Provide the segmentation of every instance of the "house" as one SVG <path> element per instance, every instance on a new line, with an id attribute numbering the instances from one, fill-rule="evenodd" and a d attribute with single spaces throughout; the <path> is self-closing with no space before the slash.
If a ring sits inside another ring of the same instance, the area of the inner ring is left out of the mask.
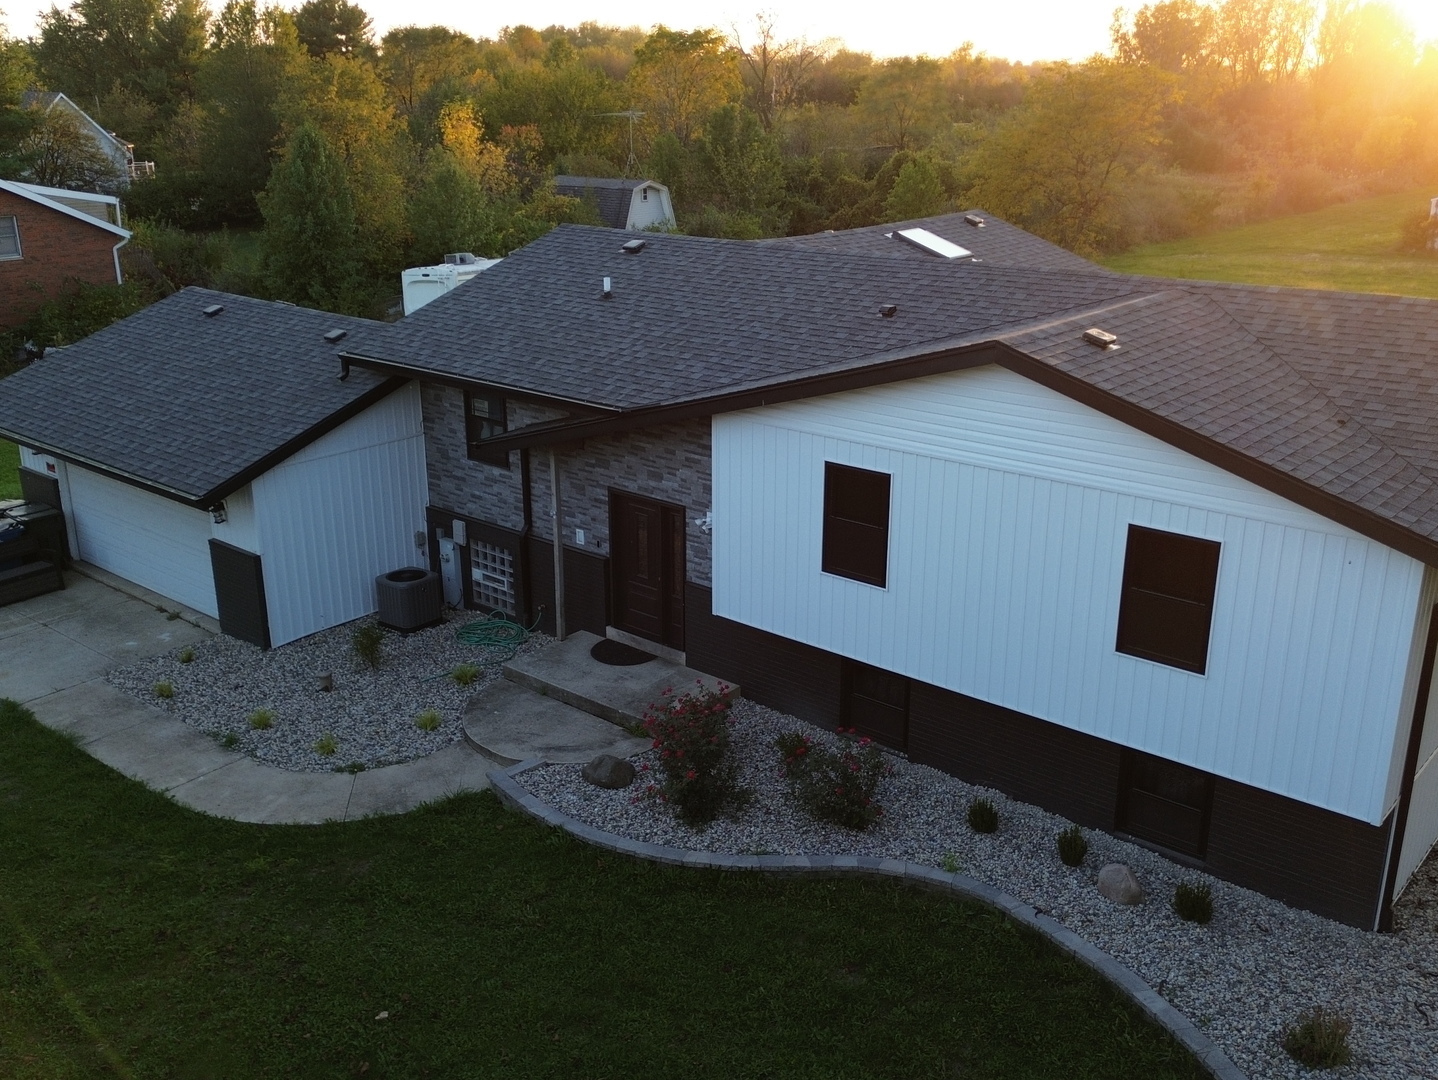
<path id="1" fill-rule="evenodd" d="M 135 162 L 132 144 L 125 141 L 116 134 L 105 129 L 80 108 L 63 93 L 46 91 L 25 91 L 21 97 L 21 107 L 37 109 L 43 113 L 58 111 L 71 116 L 83 131 L 93 139 L 97 146 L 112 162 L 123 184 L 140 177 L 154 175 L 154 162 Z"/>
<path id="2" fill-rule="evenodd" d="M 123 281 L 118 251 L 132 235 L 119 224 L 119 203 L 114 197 L 84 192 L 70 192 L 0 179 L 0 328 L 20 325 L 43 304 L 73 288 L 75 281 L 90 284 L 114 284 Z"/>
<path id="3" fill-rule="evenodd" d="M 565 623 L 643 644 L 743 686 L 746 696 L 821 724 L 851 724 L 912 758 L 1153 847 L 1229 880 L 1365 929 L 1386 926 L 1393 900 L 1438 838 L 1438 727 L 1430 687 L 1438 625 L 1438 302 L 1150 279 L 1106 273 L 978 211 L 894 226 L 785 241 L 745 242 L 562 227 L 404 320 L 354 333 L 339 348 L 348 380 L 385 377 L 418 382 L 426 443 L 429 545 L 459 547 L 468 604 L 553 619 L 555 534 L 561 539 Z"/>
<path id="4" fill-rule="evenodd" d="M 26 493 L 49 487 L 49 498 L 66 512 L 71 554 L 217 619 L 228 633 L 264 647 L 281 644 L 374 611 L 374 577 L 423 559 L 426 486 L 419 389 L 410 381 L 358 371 L 343 383 L 336 378 L 335 343 L 367 326 L 367 321 L 189 287 L 0 381 L 0 435 L 21 444 Z"/>
<path id="5" fill-rule="evenodd" d="M 602 222 L 612 228 L 634 230 L 674 230 L 676 222 L 670 194 L 666 186 L 651 180 L 584 177 L 561 175 L 555 177 L 554 183 L 556 194 L 582 200 L 593 204 Z"/>

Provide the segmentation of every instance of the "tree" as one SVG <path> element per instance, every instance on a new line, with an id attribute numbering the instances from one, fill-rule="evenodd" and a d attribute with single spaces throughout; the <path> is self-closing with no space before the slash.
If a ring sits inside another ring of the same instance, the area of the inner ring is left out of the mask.
<path id="1" fill-rule="evenodd" d="M 918 156 L 903 165 L 884 203 L 884 212 L 887 220 L 898 221 L 934 216 L 945 212 L 950 206 L 939 172 L 926 156 Z"/>
<path id="2" fill-rule="evenodd" d="M 756 15 L 755 39 L 746 49 L 737 28 L 734 32 L 734 44 L 742 59 L 747 101 L 766 130 L 772 130 L 778 115 L 799 104 L 816 70 L 834 51 L 834 44 L 828 40 L 813 46 L 802 39 L 779 42 L 775 37 L 773 16 L 769 14 Z"/>
<path id="3" fill-rule="evenodd" d="M 444 83 L 460 84 L 479 70 L 481 59 L 480 51 L 474 40 L 466 35 L 441 26 L 421 27 L 410 26 L 392 30 L 382 38 L 379 64 L 381 76 L 393 96 L 400 115 L 408 120 L 417 113 L 424 98 L 437 86 Z"/>
<path id="4" fill-rule="evenodd" d="M 110 192 L 118 190 L 122 178 L 121 172 L 109 156 L 104 153 L 91 134 L 81 128 L 78 120 L 69 112 L 57 108 L 49 110 L 20 145 L 20 153 L 26 162 L 26 178 L 40 185 L 76 190 Z"/>
<path id="5" fill-rule="evenodd" d="M 865 78 L 859 90 L 857 106 L 876 141 L 899 150 L 911 149 L 928 141 L 936 128 L 946 120 L 941 68 L 937 61 L 922 56 L 917 58 L 901 57 L 884 61 Z"/>
<path id="6" fill-rule="evenodd" d="M 374 53 L 371 19 L 363 9 L 345 0 L 306 0 L 293 15 L 300 42 L 313 58 L 322 59 L 331 55 L 372 57 Z"/>
<path id="7" fill-rule="evenodd" d="M 363 311 L 359 249 L 354 201 L 342 159 L 315 125 L 305 124 L 290 137 L 260 201 L 265 221 L 263 240 L 263 274 L 268 289 L 277 297 L 324 310 L 347 312 Z"/>
<path id="8" fill-rule="evenodd" d="M 672 133 L 685 147 L 700 133 L 704 119 L 721 106 L 735 100 L 741 88 L 735 56 L 720 33 L 709 28 L 687 32 L 671 30 L 660 25 L 636 48 L 634 65 L 630 72 L 629 83 L 637 105 L 647 113 L 647 127 L 656 134 Z"/>
<path id="9" fill-rule="evenodd" d="M 1125 26 L 1126 14 L 1121 8 L 1115 12 L 1111 35 L 1116 55 L 1125 63 L 1150 65 L 1176 73 L 1202 66 L 1210 60 L 1213 49 L 1217 23 L 1214 8 L 1195 0 L 1162 0 L 1139 9 L 1133 18 L 1131 29 Z"/>
<path id="10" fill-rule="evenodd" d="M 1228 70 L 1234 83 L 1241 85 L 1292 77 L 1300 70 L 1305 58 L 1316 15 L 1316 0 L 1224 0 L 1217 13 L 1216 55 Z"/>
<path id="11" fill-rule="evenodd" d="M 40 113 L 21 106 L 22 94 L 33 83 L 34 71 L 29 51 L 23 43 L 8 37 L 2 24 L 0 24 L 0 178 L 14 178 L 22 174 L 28 165 L 28 155 L 20 149 L 39 121 Z"/>
<path id="12" fill-rule="evenodd" d="M 967 199 L 1072 250 L 1090 254 L 1113 244 L 1118 234 L 1117 206 L 1126 181 L 1159 141 L 1160 111 L 1173 94 L 1172 78 L 1150 69 L 1099 59 L 1080 65 L 1056 64 L 1032 84 L 1024 104 L 1006 117 L 976 151 L 970 165 L 975 180 Z"/>
<path id="13" fill-rule="evenodd" d="M 767 229 L 783 232 L 774 218 L 783 193 L 783 169 L 778 147 L 752 111 L 736 104 L 728 104 L 711 114 L 696 145 L 700 191 L 720 209 L 754 216 Z"/>

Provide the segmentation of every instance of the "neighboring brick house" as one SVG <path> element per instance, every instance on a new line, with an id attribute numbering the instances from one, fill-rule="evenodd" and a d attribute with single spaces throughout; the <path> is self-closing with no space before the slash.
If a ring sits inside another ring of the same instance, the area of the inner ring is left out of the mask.
<path id="1" fill-rule="evenodd" d="M 126 229 L 43 194 L 32 186 L 0 179 L 0 327 L 16 327 L 47 302 L 74 288 L 76 283 L 109 284 L 123 281 L 118 250 L 132 235 Z M 85 200 L 106 200 L 86 193 Z"/>

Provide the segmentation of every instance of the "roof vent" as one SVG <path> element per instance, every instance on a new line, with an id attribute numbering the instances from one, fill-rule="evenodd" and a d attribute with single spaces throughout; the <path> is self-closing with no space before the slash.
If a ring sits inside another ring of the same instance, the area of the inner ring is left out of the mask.
<path id="1" fill-rule="evenodd" d="M 891 318 L 895 316 L 898 309 L 895 304 L 882 305 L 879 309 L 879 314 L 885 318 Z"/>
<path id="2" fill-rule="evenodd" d="M 601 297 L 606 300 L 612 298 L 611 278 L 607 276 L 602 278 L 602 290 Z"/>
<path id="3" fill-rule="evenodd" d="M 964 221 L 968 224 L 975 227 L 983 227 L 987 224 L 985 220 L 981 215 L 969 213 L 964 216 Z"/>
<path id="4" fill-rule="evenodd" d="M 621 250 L 627 254 L 633 255 L 637 254 L 643 250 L 648 242 L 644 239 L 634 239 L 628 241 L 621 245 Z"/>
<path id="5" fill-rule="evenodd" d="M 1105 349 L 1117 347 L 1118 337 L 1113 334 L 1098 328 L 1090 328 L 1084 332 L 1083 339 L 1094 346 Z"/>
<path id="6" fill-rule="evenodd" d="M 478 260 L 472 253 L 466 252 L 461 252 L 457 253 L 448 253 L 444 255 L 444 263 L 447 265 L 472 265 L 476 264 Z"/>
<path id="7" fill-rule="evenodd" d="M 897 230 L 894 235 L 928 253 L 950 259 L 972 256 L 970 251 L 928 230 L 920 228 Z"/>
<path id="8" fill-rule="evenodd" d="M 329 331 L 323 335 L 325 341 L 331 344 L 336 343 L 348 335 L 346 330 L 337 328 Z"/>
<path id="9" fill-rule="evenodd" d="M 217 304 L 212 304 L 202 308 L 202 314 L 207 318 L 216 316 L 221 313 L 224 309 L 223 305 Z"/>

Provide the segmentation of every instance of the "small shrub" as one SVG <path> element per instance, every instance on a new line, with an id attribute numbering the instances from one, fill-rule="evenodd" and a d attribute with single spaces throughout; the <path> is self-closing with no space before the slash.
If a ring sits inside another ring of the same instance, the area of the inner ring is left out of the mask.
<path id="1" fill-rule="evenodd" d="M 997 810 L 991 801 L 983 798 L 979 798 L 972 801 L 969 807 L 967 817 L 969 826 L 973 832 L 986 834 L 997 832 L 999 819 Z"/>
<path id="2" fill-rule="evenodd" d="M 1331 1068 L 1348 1064 L 1352 1057 L 1347 1038 L 1351 1031 L 1351 1022 L 1341 1016 L 1318 1007 L 1303 1015 L 1296 1024 L 1286 1029 L 1282 1045 L 1291 1057 L 1312 1069 Z"/>
<path id="3" fill-rule="evenodd" d="M 159 681 L 154 684 L 153 691 L 156 696 L 162 699 L 168 700 L 174 698 L 174 688 L 171 682 L 167 681 Z"/>
<path id="4" fill-rule="evenodd" d="M 316 752 L 322 756 L 331 756 L 337 752 L 339 744 L 338 739 L 332 734 L 327 733 L 317 740 L 313 748 Z"/>
<path id="5" fill-rule="evenodd" d="M 1070 867 L 1077 867 L 1082 864 L 1088 850 L 1088 843 L 1079 826 L 1073 825 L 1061 831 L 1057 838 L 1057 847 L 1061 860 Z"/>
<path id="6" fill-rule="evenodd" d="M 196 655 L 193 648 L 186 646 L 178 654 L 178 661 L 183 664 L 188 664 L 193 662 Z"/>
<path id="7" fill-rule="evenodd" d="M 853 729 L 839 729 L 844 744 L 837 750 L 815 745 L 807 737 L 797 733 L 787 733 L 776 740 L 775 745 L 782 755 L 782 768 L 792 797 L 812 817 L 861 832 L 883 815 L 882 807 L 875 801 L 878 785 L 892 771 L 877 745 L 866 737 L 859 737 Z"/>
<path id="8" fill-rule="evenodd" d="M 681 819 L 692 825 L 705 825 L 723 812 L 739 808 L 750 796 L 740 785 L 730 743 L 732 690 L 721 685 L 718 690 L 702 688 L 679 696 L 663 704 L 651 706 L 644 715 L 643 728 L 660 754 L 661 783 L 647 787 L 645 794 L 656 797 L 673 806 Z"/>
<path id="9" fill-rule="evenodd" d="M 260 708 L 250 713 L 247 719 L 251 730 L 269 730 L 273 725 L 275 717 L 273 711 L 267 708 Z"/>
<path id="10" fill-rule="evenodd" d="M 376 624 L 371 623 L 358 628 L 351 634 L 351 645 L 356 656 L 370 668 L 376 669 L 381 665 L 384 631 Z"/>
<path id="11" fill-rule="evenodd" d="M 442 718 L 439 712 L 433 709 L 428 709 L 419 713 L 415 719 L 415 726 L 420 730 L 427 732 L 433 732 L 441 726 Z"/>
<path id="12" fill-rule="evenodd" d="M 480 667 L 474 664 L 464 663 L 457 666 L 451 671 L 450 676 L 459 687 L 468 687 L 476 681 L 481 673 Z"/>
<path id="13" fill-rule="evenodd" d="M 223 734 L 220 739 L 220 745 L 226 749 L 233 749 L 239 744 L 239 736 L 234 732 L 230 731 Z"/>
<path id="14" fill-rule="evenodd" d="M 941 868 L 947 873 L 956 874 L 960 872 L 961 866 L 957 856 L 952 853 L 946 853 L 943 857 L 941 864 Z"/>
<path id="15" fill-rule="evenodd" d="M 1213 904 L 1210 886 L 1205 883 L 1194 885 L 1182 881 L 1177 885 L 1172 903 L 1173 909 L 1180 917 L 1186 921 L 1202 924 L 1210 923 L 1213 913 Z"/>

